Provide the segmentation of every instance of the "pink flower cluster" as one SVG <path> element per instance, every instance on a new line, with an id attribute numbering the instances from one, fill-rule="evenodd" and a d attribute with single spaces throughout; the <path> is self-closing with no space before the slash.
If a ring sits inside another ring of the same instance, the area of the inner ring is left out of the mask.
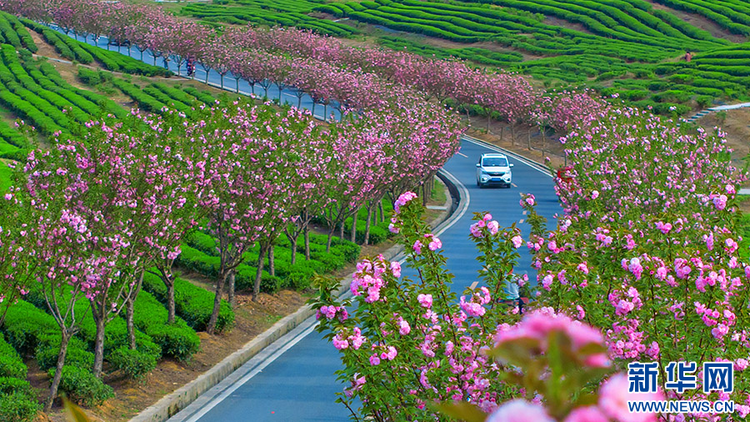
<path id="1" fill-rule="evenodd" d="M 397 263 L 388 263 L 382 255 L 378 255 L 374 260 L 365 259 L 357 263 L 357 270 L 354 274 L 350 286 L 350 290 L 354 296 L 366 294 L 366 302 L 370 303 L 381 300 L 380 291 L 388 282 L 384 279 L 384 275 L 389 275 L 398 278 L 401 274 L 401 266 Z"/>
<path id="2" fill-rule="evenodd" d="M 664 396 L 660 393 L 637 394 L 629 392 L 629 382 L 626 376 L 622 374 L 615 374 L 604 383 L 599 391 L 599 397 L 596 404 L 573 409 L 562 422 L 608 422 L 613 420 L 620 422 L 657 422 L 659 414 L 651 413 L 631 413 L 628 407 L 628 401 L 647 400 L 663 400 Z M 505 402 L 489 415 L 487 422 L 553 422 L 556 420 L 550 416 L 542 404 L 531 402 L 521 399 Z"/>
<path id="3" fill-rule="evenodd" d="M 549 347 L 548 343 L 549 335 L 554 332 L 562 332 L 571 339 L 574 352 L 580 351 L 584 346 L 592 344 L 604 346 L 604 339 L 599 330 L 574 320 L 563 314 L 558 314 L 551 308 L 542 308 L 524 316 L 521 322 L 513 326 L 504 325 L 499 327 L 494 339 L 497 346 L 520 339 L 531 339 L 538 343 L 538 353 L 545 353 Z M 609 361 L 606 355 L 598 353 L 586 356 L 582 356 L 584 364 L 594 367 L 609 367 Z"/>

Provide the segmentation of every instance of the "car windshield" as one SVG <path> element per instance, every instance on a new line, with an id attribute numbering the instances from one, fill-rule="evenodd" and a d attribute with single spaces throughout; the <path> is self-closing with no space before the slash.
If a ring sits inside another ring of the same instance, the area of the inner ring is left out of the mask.
<path id="1" fill-rule="evenodd" d="M 489 157 L 483 159 L 483 166 L 488 167 L 507 167 L 508 165 L 506 158 L 496 157 Z"/>

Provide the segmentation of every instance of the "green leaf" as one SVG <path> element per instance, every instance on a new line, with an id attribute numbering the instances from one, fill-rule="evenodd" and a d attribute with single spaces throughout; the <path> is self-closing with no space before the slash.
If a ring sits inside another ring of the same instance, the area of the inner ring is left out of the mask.
<path id="1" fill-rule="evenodd" d="M 475 405 L 465 402 L 454 402 L 452 403 L 446 403 L 435 405 L 434 406 L 437 410 L 443 414 L 456 419 L 467 422 L 484 422 L 488 416 Z"/>

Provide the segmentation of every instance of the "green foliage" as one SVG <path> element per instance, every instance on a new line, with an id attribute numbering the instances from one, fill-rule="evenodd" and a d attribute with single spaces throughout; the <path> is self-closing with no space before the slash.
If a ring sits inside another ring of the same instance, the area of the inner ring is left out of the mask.
<path id="1" fill-rule="evenodd" d="M 99 379 L 94 376 L 90 371 L 73 366 L 64 365 L 62 369 L 62 375 L 59 387 L 59 391 L 63 393 L 72 401 L 87 407 L 93 407 L 101 404 L 114 396 L 114 391 L 111 386 L 106 385 Z M 55 374 L 55 368 L 48 371 L 49 378 L 53 378 Z"/>
<path id="2" fill-rule="evenodd" d="M 43 370 L 47 370 L 56 367 L 61 341 L 60 334 L 55 335 L 47 335 L 40 338 L 39 344 L 36 349 L 35 358 L 39 367 Z M 87 350 L 87 345 L 78 338 L 74 337 L 69 340 L 64 364 L 78 367 L 82 369 L 89 370 L 93 369 L 94 359 L 94 354 Z"/>
<path id="3" fill-rule="evenodd" d="M 0 419 L 4 422 L 30 422 L 35 420 L 40 407 L 35 391 L 26 379 L 21 379 L 10 377 L 0 377 Z"/>
<path id="4" fill-rule="evenodd" d="M 41 407 L 36 398 L 27 396 L 17 392 L 0 396 L 0 420 L 7 422 L 29 422 L 34 421 Z"/>
<path id="5" fill-rule="evenodd" d="M 110 354 L 108 360 L 113 367 L 122 371 L 128 378 L 135 379 L 140 379 L 144 377 L 156 367 L 157 361 L 153 354 L 145 353 L 138 350 L 132 350 L 126 347 L 121 347 Z"/>
<path id="6" fill-rule="evenodd" d="M 0 377 L 10 377 L 22 379 L 25 379 L 27 374 L 27 368 L 23 361 L 14 348 L 4 340 L 4 337 L 0 333 Z"/>
<path id="7" fill-rule="evenodd" d="M 198 331 L 205 330 L 213 307 L 214 293 L 196 286 L 185 280 L 178 277 L 174 280 L 175 288 L 175 303 L 176 313 L 186 321 L 187 325 Z M 143 289 L 151 294 L 163 304 L 167 302 L 167 291 L 161 279 L 153 274 L 148 273 L 144 275 Z M 222 299 L 216 332 L 230 331 L 234 324 L 234 313 L 228 303 Z"/>
<path id="8" fill-rule="evenodd" d="M 179 360 L 188 361 L 200 348 L 200 339 L 192 328 L 188 326 L 182 318 L 176 315 L 174 324 L 167 324 L 168 313 L 164 306 L 151 294 L 146 291 L 140 291 L 135 303 L 134 323 L 138 329 L 149 335 L 156 344 L 160 346 L 163 355 L 172 357 Z M 150 278 L 155 276 L 148 274 Z"/>
<path id="9" fill-rule="evenodd" d="M 10 307 L 7 313 L 3 328 L 6 340 L 16 351 L 22 355 L 31 355 L 35 350 L 39 342 L 40 337 L 46 334 L 50 334 L 55 335 L 59 333 L 59 327 L 52 316 L 24 301 L 19 301 Z"/>

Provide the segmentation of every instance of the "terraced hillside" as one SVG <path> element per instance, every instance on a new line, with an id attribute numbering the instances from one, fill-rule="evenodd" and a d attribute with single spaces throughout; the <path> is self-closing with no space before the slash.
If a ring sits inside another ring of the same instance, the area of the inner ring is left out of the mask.
<path id="1" fill-rule="evenodd" d="M 659 112 L 686 112 L 691 108 L 707 106 L 716 100 L 747 99 L 750 86 L 750 44 L 746 41 L 750 32 L 750 4 L 740 0 L 507 0 L 367 0 L 346 2 L 327 2 L 311 9 L 313 16 L 323 14 L 337 18 L 336 26 L 348 23 L 353 27 L 375 35 L 383 46 L 395 49 L 406 49 L 426 56 L 455 57 L 482 65 L 493 66 L 530 75 L 547 86 L 588 86 L 608 94 L 618 93 L 622 98 L 643 106 L 653 106 Z M 182 9 L 184 14 L 209 20 L 237 23 L 223 17 L 247 7 L 257 7 L 266 16 L 283 16 L 282 10 L 291 13 L 305 13 L 312 1 L 299 2 L 285 10 L 285 5 L 269 6 L 267 0 L 215 0 L 213 4 L 188 5 Z M 242 22 L 302 26 L 295 23 L 270 19 L 263 21 L 247 19 Z M 685 61 L 686 51 L 691 51 L 693 61 Z M 371 31 L 373 25 L 386 31 Z M 320 19 L 328 25 L 332 20 Z"/>
<path id="2" fill-rule="evenodd" d="M 17 119 L 36 129 L 33 140 L 40 141 L 58 134 L 67 135 L 77 126 L 104 113 L 110 113 L 120 117 L 126 115 L 128 107 L 136 105 L 147 111 L 158 112 L 168 106 L 187 112 L 194 103 L 211 103 L 216 100 L 213 95 L 190 86 L 182 86 L 148 79 L 134 80 L 132 75 L 156 76 L 164 79 L 172 74 L 162 68 L 149 65 L 119 53 L 92 46 L 30 21 L 0 12 L 0 158 L 13 159 L 24 156 L 29 144 L 29 138 L 16 123 Z M 61 57 L 87 66 L 72 67 L 77 72 L 75 85 L 61 76 L 57 69 L 46 58 L 34 55 L 41 48 L 33 39 L 36 32 L 38 40 Z M 1 178 L 0 188 L 4 188 L 8 181 L 6 176 Z M 120 97 L 123 101 L 114 101 L 112 97 Z"/>

